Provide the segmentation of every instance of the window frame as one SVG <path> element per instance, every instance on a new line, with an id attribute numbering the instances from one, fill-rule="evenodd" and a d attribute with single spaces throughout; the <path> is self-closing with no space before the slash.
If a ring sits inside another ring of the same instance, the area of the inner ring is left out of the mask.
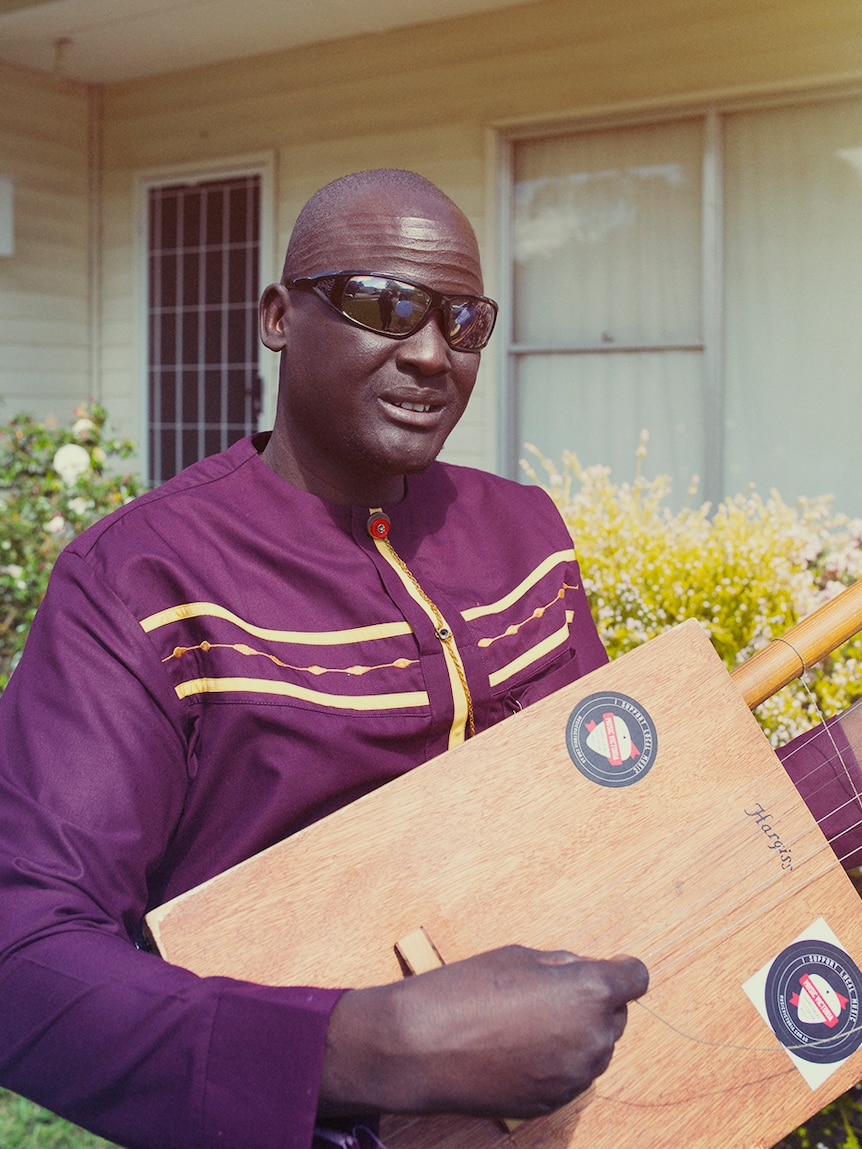
<path id="1" fill-rule="evenodd" d="M 862 96 L 862 83 L 783 91 L 623 109 L 497 125 L 495 135 L 496 156 L 498 296 L 501 304 L 498 328 L 500 362 L 497 459 L 501 474 L 519 479 L 522 448 L 519 432 L 518 360 L 526 355 L 617 353 L 628 351 L 699 350 L 703 356 L 705 451 L 701 496 L 715 505 L 724 497 L 725 463 L 724 297 L 725 287 L 724 244 L 724 118 L 735 113 L 831 102 Z M 699 343 L 586 345 L 564 344 L 543 346 L 513 341 L 514 301 L 512 230 L 514 215 L 514 154 L 517 143 L 541 137 L 563 136 L 674 122 L 683 119 L 703 121 L 701 255 L 702 259 L 701 336 Z"/>

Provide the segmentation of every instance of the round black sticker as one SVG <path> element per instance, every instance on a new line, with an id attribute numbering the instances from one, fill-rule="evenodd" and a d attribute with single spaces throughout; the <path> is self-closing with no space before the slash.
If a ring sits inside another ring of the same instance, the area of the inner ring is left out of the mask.
<path id="1" fill-rule="evenodd" d="M 836 945 L 818 938 L 793 943 L 775 959 L 767 976 L 765 988 L 765 1006 L 770 1023 L 779 1041 L 795 1055 L 808 1062 L 823 1064 L 843 1061 L 862 1045 L 862 1028 L 860 1024 L 860 995 L 862 991 L 862 973 L 850 957 Z"/>
<path id="2" fill-rule="evenodd" d="M 569 754 L 579 771 L 592 781 L 606 787 L 621 787 L 630 785 L 642 779 L 653 764 L 657 750 L 657 737 L 655 727 L 649 715 L 634 699 L 622 694 L 607 692 L 593 694 L 582 700 L 570 715 L 566 730 L 566 741 Z"/>

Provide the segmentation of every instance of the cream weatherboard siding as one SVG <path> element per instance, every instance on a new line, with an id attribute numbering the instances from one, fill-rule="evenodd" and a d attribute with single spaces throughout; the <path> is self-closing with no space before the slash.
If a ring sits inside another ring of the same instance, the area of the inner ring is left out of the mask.
<path id="1" fill-rule="evenodd" d="M 729 95 L 755 95 L 842 85 L 862 79 L 862 4 L 855 0 L 633 0 L 545 0 L 527 6 L 320 45 L 105 87 L 92 105 L 101 146 L 101 303 L 97 331 L 102 354 L 91 377 L 125 434 L 145 439 L 142 190 L 144 179 L 181 170 L 227 171 L 255 157 L 269 157 L 270 241 L 263 262 L 275 273 L 297 210 L 314 189 L 335 176 L 360 167 L 390 165 L 416 168 L 443 186 L 470 214 L 482 244 L 489 293 L 497 293 L 505 279 L 497 266 L 501 233 L 496 217 L 500 127 L 517 124 L 545 124 L 631 109 L 660 110 Z M 446 451 L 449 459 L 494 468 L 497 462 L 497 414 L 502 361 L 493 344 L 484 361 L 474 401 Z M 71 150 L 80 136 L 80 151 L 67 163 L 57 154 L 55 184 L 69 183 L 74 169 L 86 200 L 86 93 L 33 77 L 32 87 L 43 86 L 57 105 L 66 102 L 67 127 L 54 129 Z M 25 82 L 0 73 L 0 105 L 7 89 Z M 86 241 L 86 208 L 69 226 Z M 0 277 L 0 315 L 9 308 L 6 280 Z M 46 115 L 34 105 L 31 128 L 37 135 Z M 45 368 L 38 384 L 49 391 L 53 374 Z M 86 289 L 81 290 L 78 315 L 86 316 Z M 11 355 L 22 355 L 25 344 L 6 344 Z M 25 268 L 39 264 L 36 254 L 27 254 Z M 85 337 L 77 350 L 86 361 Z"/>
<path id="2" fill-rule="evenodd" d="M 40 415 L 52 413 L 63 419 L 91 390 L 90 254 L 91 240 L 89 153 L 90 92 L 84 85 L 62 83 L 33 72 L 0 66 L 0 175 L 14 179 L 14 253 L 0 261 L 0 421 L 26 409 Z"/>

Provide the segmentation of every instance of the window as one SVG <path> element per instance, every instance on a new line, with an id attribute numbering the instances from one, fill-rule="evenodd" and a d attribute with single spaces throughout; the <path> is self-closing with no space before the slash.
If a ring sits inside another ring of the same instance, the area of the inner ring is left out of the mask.
<path id="1" fill-rule="evenodd" d="M 148 378 L 150 484 L 160 483 L 198 459 L 226 448 L 238 439 L 257 430 L 261 404 L 257 319 L 260 273 L 261 176 L 254 174 L 219 180 L 151 187 L 148 194 L 148 295 L 149 329 Z"/>
<path id="2" fill-rule="evenodd" d="M 513 474 L 525 441 L 556 460 L 569 448 L 585 463 L 607 463 L 619 480 L 632 478 L 640 431 L 649 431 L 647 474 L 670 473 L 677 503 L 684 501 L 693 474 L 701 478 L 700 497 L 717 498 L 744 490 L 753 481 L 764 495 L 775 486 L 785 499 L 832 493 L 838 510 L 862 515 L 862 487 L 855 472 L 862 397 L 862 98 L 848 97 L 781 106 L 719 109 L 657 123 L 611 125 L 510 141 L 511 316 L 508 467 Z"/>

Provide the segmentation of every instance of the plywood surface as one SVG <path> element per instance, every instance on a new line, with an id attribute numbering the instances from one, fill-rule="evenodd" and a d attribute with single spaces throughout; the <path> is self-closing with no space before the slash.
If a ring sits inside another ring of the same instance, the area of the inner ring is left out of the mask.
<path id="1" fill-rule="evenodd" d="M 369 985 L 402 977 L 395 941 L 422 925 L 447 963 L 510 942 L 600 956 L 629 951 L 645 959 L 653 975 L 648 996 L 630 1008 L 630 1022 L 609 1070 L 585 1096 L 552 1117 L 527 1122 L 508 1134 L 491 1121 L 385 1118 L 382 1135 L 389 1149 L 482 1148 L 512 1137 L 520 1145 L 606 1149 L 630 1143 L 646 1146 L 767 1147 L 862 1076 L 862 1052 L 853 1052 L 816 1088 L 807 1082 L 741 987 L 821 918 L 851 958 L 862 963 L 859 900 L 697 623 L 687 623 L 151 914 L 148 926 L 165 957 L 204 974 L 230 975 L 274 984 Z M 654 724 L 658 751 L 641 780 L 617 788 L 596 784 L 577 769 L 567 746 L 566 725 L 581 701 L 597 693 L 631 697 Z"/>

